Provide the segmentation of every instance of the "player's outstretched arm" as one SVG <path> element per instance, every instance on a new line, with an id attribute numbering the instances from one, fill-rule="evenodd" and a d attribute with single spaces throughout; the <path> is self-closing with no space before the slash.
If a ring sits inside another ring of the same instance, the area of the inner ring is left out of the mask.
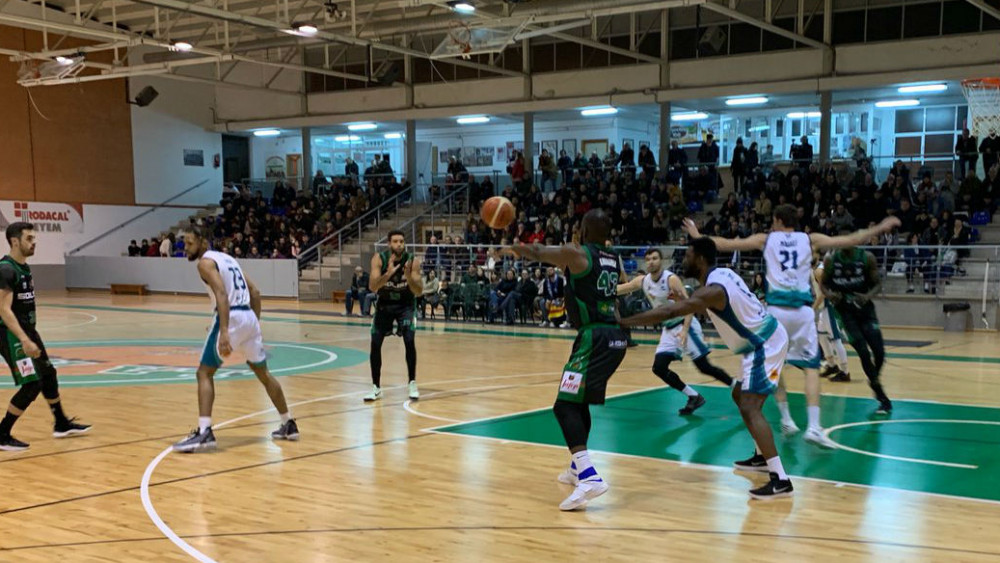
<path id="1" fill-rule="evenodd" d="M 712 285 L 700 288 L 687 299 L 651 309 L 633 316 L 622 319 L 622 326 L 651 326 L 673 318 L 703 312 L 707 309 L 720 310 L 725 307 L 726 299 L 724 291 L 718 286 Z"/>
<path id="2" fill-rule="evenodd" d="M 558 246 L 544 246 L 538 243 L 528 245 L 509 246 L 501 249 L 501 254 L 505 254 L 522 257 L 535 262 L 542 262 L 560 267 L 571 272 L 580 272 L 587 269 L 588 261 L 585 249 L 577 243 L 568 243 Z"/>
<path id="3" fill-rule="evenodd" d="M 731 239 L 722 237 L 710 236 L 719 251 L 727 252 L 744 251 L 763 250 L 766 244 L 767 238 L 767 233 L 758 233 L 745 238 Z M 685 219 L 683 223 L 683 228 L 691 239 L 700 238 L 703 236 L 692 219 Z"/>
<path id="4" fill-rule="evenodd" d="M 642 285 L 643 276 L 637 276 L 629 281 L 617 285 L 617 295 L 621 296 L 630 294 L 641 289 Z M 621 275 L 625 275 L 623 272 Z"/>
<path id="5" fill-rule="evenodd" d="M 901 225 L 901 221 L 896 217 L 889 216 L 880 222 L 880 223 L 872 227 L 860 230 L 850 234 L 832 237 L 821 233 L 811 233 L 810 238 L 813 248 L 818 249 L 828 249 L 841 248 L 864 245 L 873 237 L 890 231 L 895 228 Z"/>

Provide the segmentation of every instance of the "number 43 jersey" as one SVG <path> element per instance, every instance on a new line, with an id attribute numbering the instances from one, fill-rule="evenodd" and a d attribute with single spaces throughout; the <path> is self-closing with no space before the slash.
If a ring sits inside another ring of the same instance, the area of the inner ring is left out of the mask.
<path id="1" fill-rule="evenodd" d="M 566 288 L 566 308 L 571 324 L 578 329 L 593 324 L 601 324 L 618 325 L 616 313 L 617 288 L 621 266 L 620 257 L 609 248 L 594 244 L 585 244 L 583 249 L 589 259 L 587 268 L 579 272 L 568 272 L 568 282 Z"/>
<path id="2" fill-rule="evenodd" d="M 811 267 L 812 253 L 811 241 L 808 234 L 800 232 L 783 232 L 779 231 L 770 233 L 766 241 L 764 252 L 767 288 L 766 300 L 769 305 L 795 308 L 812 305 L 813 299 L 811 280 L 812 271 Z"/>
<path id="3" fill-rule="evenodd" d="M 228 303 L 231 309 L 238 308 L 250 308 L 250 298 L 245 278 L 239 263 L 232 257 L 224 253 L 216 251 L 208 251 L 204 253 L 203 258 L 214 262 L 221 276 L 228 298 Z M 214 293 L 209 286 L 205 284 L 214 306 L 217 306 Z"/>

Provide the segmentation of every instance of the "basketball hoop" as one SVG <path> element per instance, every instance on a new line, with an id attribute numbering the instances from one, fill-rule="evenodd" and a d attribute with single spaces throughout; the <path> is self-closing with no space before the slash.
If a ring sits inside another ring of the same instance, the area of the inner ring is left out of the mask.
<path id="1" fill-rule="evenodd" d="M 968 102 L 968 119 L 967 126 L 974 135 L 981 137 L 988 135 L 990 131 L 1000 132 L 1000 78 L 983 78 L 981 79 L 971 79 L 962 81 L 963 92 Z"/>
<path id="2" fill-rule="evenodd" d="M 471 40 L 472 42 L 472 32 L 470 27 L 465 23 L 460 21 L 452 22 L 449 32 L 449 36 L 452 43 L 459 52 L 462 58 L 467 60 L 471 58 L 470 52 L 472 51 Z"/>

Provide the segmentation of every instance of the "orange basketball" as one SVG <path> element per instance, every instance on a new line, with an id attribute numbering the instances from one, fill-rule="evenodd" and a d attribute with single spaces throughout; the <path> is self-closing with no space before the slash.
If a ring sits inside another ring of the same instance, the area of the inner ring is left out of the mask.
<path id="1" fill-rule="evenodd" d="M 497 229 L 504 229 L 510 225 L 515 219 L 515 208 L 511 201 L 502 196 L 494 196 L 485 201 L 481 208 L 481 218 L 490 228 Z"/>

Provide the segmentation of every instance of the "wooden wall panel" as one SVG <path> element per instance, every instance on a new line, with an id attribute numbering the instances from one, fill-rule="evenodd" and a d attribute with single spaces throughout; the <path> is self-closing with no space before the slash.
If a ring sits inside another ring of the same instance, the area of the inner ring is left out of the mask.
<path id="1" fill-rule="evenodd" d="M 26 90 L 16 83 L 18 64 L 10 61 L 8 56 L 0 56 L 0 199 L 35 199 L 35 189 L 32 156 L 29 104 Z M 20 29 L 0 26 L 0 48 L 22 50 L 24 46 L 24 31 Z"/>
<path id="2" fill-rule="evenodd" d="M 30 91 L 38 111 L 31 106 L 26 90 L 15 83 L 17 65 L 3 58 L 0 69 L 12 64 L 14 75 L 0 87 L 0 95 L 6 95 L 12 82 L 14 90 L 7 98 L 0 98 L 0 103 L 9 99 L 16 103 L 18 90 L 21 97 L 20 104 L 14 103 L 0 111 L 27 113 L 31 134 L 22 133 L 12 140 L 18 147 L 13 153 L 30 151 L 33 189 L 31 200 L 102 204 L 133 204 L 135 200 L 132 153 L 130 107 L 127 103 L 126 80 L 110 80 L 67 85 L 34 87 Z M 23 48 L 30 51 L 42 51 L 42 38 L 39 32 L 15 30 L 23 35 Z M 67 37 L 59 48 L 79 46 L 89 42 Z M 111 52 L 88 55 L 102 62 L 111 62 Z M 0 36 L 6 36 L 11 28 L 0 28 Z M 58 36 L 50 34 L 50 41 L 54 42 Z M 8 194 L 6 187 L 0 194 Z"/>

